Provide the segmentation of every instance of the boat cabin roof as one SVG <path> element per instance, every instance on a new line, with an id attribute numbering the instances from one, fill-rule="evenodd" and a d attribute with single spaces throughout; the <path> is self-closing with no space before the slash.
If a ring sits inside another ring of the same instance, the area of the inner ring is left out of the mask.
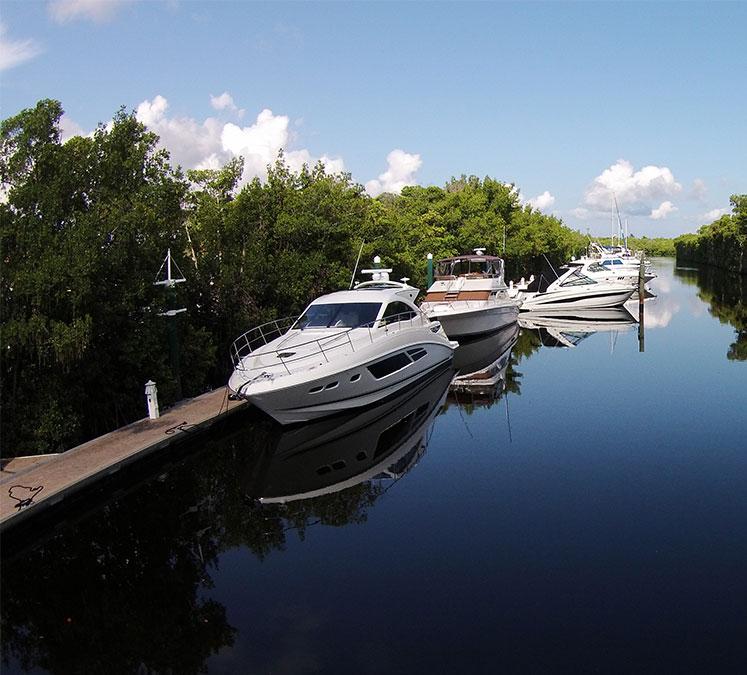
<path id="1" fill-rule="evenodd" d="M 404 300 L 412 303 L 413 293 L 417 294 L 417 289 L 398 282 L 365 282 L 350 290 L 338 291 L 318 297 L 311 304 L 315 305 L 324 304 L 352 304 L 364 302 L 381 304 L 395 300 Z"/>
<path id="2" fill-rule="evenodd" d="M 468 254 L 463 255 L 455 256 L 446 258 L 440 259 L 436 262 L 441 263 L 455 261 L 459 261 L 464 260 L 474 262 L 489 261 L 493 261 L 497 260 L 502 262 L 502 258 L 495 256 L 486 255 Z"/>
<path id="3" fill-rule="evenodd" d="M 439 259 L 436 263 L 438 277 L 439 276 L 484 275 L 485 276 L 501 276 L 503 272 L 503 259 L 499 257 L 480 254 L 468 254 Z"/>

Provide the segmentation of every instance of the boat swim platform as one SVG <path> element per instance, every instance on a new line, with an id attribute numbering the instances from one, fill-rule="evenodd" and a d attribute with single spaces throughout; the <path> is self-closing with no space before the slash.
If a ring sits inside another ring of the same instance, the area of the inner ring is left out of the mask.
<path id="1" fill-rule="evenodd" d="M 0 476 L 0 533 L 5 531 L 56 505 L 124 468 L 169 447 L 192 438 L 195 432 L 206 430 L 241 409 L 249 407 L 245 400 L 230 400 L 227 388 L 223 387 L 206 393 L 195 398 L 182 401 L 167 409 L 156 419 L 145 418 L 59 454 L 3 460 Z"/>

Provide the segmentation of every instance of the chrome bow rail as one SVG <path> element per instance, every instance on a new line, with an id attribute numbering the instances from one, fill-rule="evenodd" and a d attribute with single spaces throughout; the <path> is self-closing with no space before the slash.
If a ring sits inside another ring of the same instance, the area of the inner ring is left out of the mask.
<path id="1" fill-rule="evenodd" d="M 322 355 L 328 363 L 331 359 L 330 351 L 346 346 L 355 352 L 355 343 L 360 344 L 360 332 L 355 333 L 355 341 L 352 335 L 354 331 L 365 328 L 368 334 L 366 345 L 391 331 L 418 325 L 430 325 L 431 321 L 421 312 L 417 314 L 407 312 L 350 328 L 344 328 L 332 334 L 327 333 L 323 336 L 300 343 L 296 342 L 286 348 L 282 346 L 272 351 L 264 352 L 262 356 L 275 354 L 278 359 L 278 365 L 282 364 L 287 372 L 291 372 L 287 364 Z M 236 339 L 231 346 L 230 351 L 233 365 L 236 370 L 251 370 L 244 363 L 244 359 L 256 350 L 288 332 L 299 317 L 285 317 L 254 327 Z M 315 329 L 303 329 L 311 331 Z"/>

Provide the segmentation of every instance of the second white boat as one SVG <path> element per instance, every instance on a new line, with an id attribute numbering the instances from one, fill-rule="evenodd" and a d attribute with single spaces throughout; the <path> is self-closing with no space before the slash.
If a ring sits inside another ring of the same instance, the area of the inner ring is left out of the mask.
<path id="1" fill-rule="evenodd" d="M 517 320 L 520 302 L 516 297 L 511 297 L 504 279 L 504 264 L 501 258 L 484 254 L 484 249 L 478 248 L 473 255 L 463 255 L 437 260 L 434 282 L 429 287 L 421 308 L 431 319 L 439 321 L 450 338 L 457 339 L 475 336 L 499 330 Z"/>
<path id="2" fill-rule="evenodd" d="M 548 285 L 546 289 L 536 291 L 520 290 L 516 296 L 522 300 L 520 310 L 524 312 L 534 310 L 557 310 L 564 311 L 570 308 L 598 308 L 617 307 L 622 305 L 632 296 L 636 289 L 633 285 L 626 285 L 619 283 L 599 282 L 585 275 L 578 268 L 571 268 L 554 281 Z"/>

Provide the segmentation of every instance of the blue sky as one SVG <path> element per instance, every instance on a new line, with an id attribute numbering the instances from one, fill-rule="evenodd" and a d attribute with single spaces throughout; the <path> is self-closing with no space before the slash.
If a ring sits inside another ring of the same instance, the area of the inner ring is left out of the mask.
<path id="1" fill-rule="evenodd" d="M 89 133 L 124 105 L 160 136 L 174 163 L 186 168 L 218 167 L 237 154 L 245 157 L 245 181 L 264 172 L 282 147 L 292 167 L 323 161 L 331 172 L 347 171 L 373 195 L 414 184 L 444 186 L 452 176 L 475 175 L 515 184 L 523 200 L 580 231 L 603 236 L 611 234 L 613 195 L 632 235 L 656 237 L 692 232 L 730 210 L 729 195 L 747 193 L 747 2 L 244 2 L 192 0 L 3 0 L 0 10 L 0 115 L 6 119 L 48 97 L 61 101 L 65 136 Z"/>

